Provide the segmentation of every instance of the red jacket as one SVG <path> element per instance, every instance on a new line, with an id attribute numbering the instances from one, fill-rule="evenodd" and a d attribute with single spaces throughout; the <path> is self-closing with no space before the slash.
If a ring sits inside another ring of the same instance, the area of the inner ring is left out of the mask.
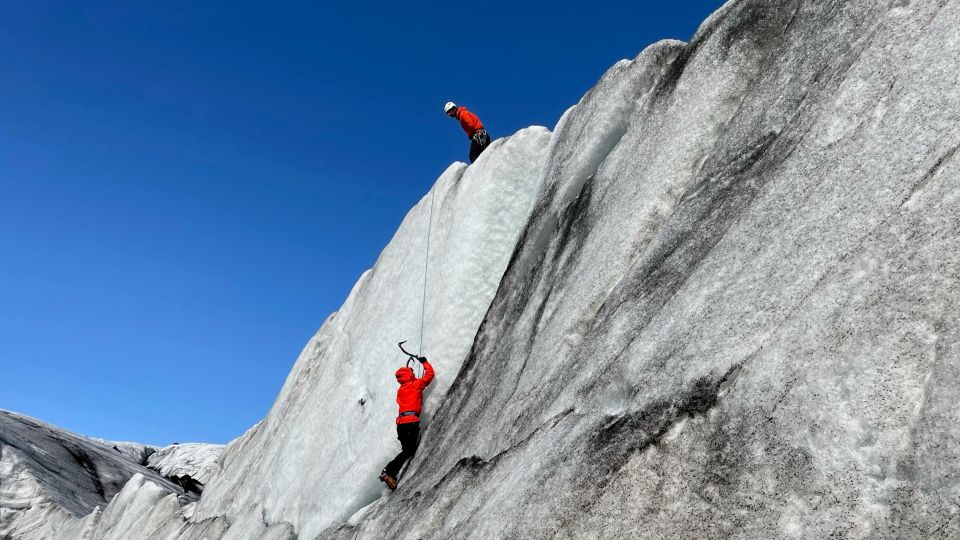
<path id="1" fill-rule="evenodd" d="M 408 367 L 404 367 L 397 370 L 396 377 L 401 386 L 398 390 L 396 400 L 399 407 L 399 413 L 412 412 L 416 414 L 397 416 L 396 424 L 420 422 L 419 416 L 422 411 L 422 394 L 424 390 L 434 379 L 435 373 L 429 362 L 423 360 L 424 376 L 420 378 L 416 378 L 412 369 Z"/>
<path id="2" fill-rule="evenodd" d="M 473 136 L 478 130 L 484 129 L 483 124 L 477 116 L 464 107 L 457 107 L 456 117 L 459 121 L 461 126 L 466 133 L 471 140 Z"/>

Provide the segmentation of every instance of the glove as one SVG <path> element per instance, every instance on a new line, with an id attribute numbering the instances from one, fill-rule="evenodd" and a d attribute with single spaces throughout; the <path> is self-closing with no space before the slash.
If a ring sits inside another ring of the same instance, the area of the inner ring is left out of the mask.
<path id="1" fill-rule="evenodd" d="M 421 363 L 427 362 L 427 358 L 424 356 L 419 356 L 418 355 L 417 360 Z"/>

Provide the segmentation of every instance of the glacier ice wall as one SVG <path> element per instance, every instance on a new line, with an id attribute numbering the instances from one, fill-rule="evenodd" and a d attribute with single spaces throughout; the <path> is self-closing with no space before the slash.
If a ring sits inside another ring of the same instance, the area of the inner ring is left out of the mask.
<path id="1" fill-rule="evenodd" d="M 196 518 L 226 516 L 231 520 L 262 512 L 264 523 L 289 523 L 308 539 L 381 496 L 378 472 L 398 450 L 393 419 L 396 415 L 394 371 L 406 362 L 396 343 L 407 338 L 407 348 L 418 349 L 427 234 L 433 196 L 433 220 L 425 317 L 423 352 L 436 367 L 437 379 L 427 392 L 425 423 L 452 382 L 470 347 L 512 253 L 519 231 L 528 218 L 551 135 L 545 128 L 529 128 L 494 143 L 472 167 L 454 164 L 443 174 L 431 191 L 408 215 L 373 267 L 359 280 L 340 311 L 332 315 L 304 350 L 267 418 L 224 452 L 222 472 L 210 483 L 195 513 Z"/>
<path id="2" fill-rule="evenodd" d="M 268 417 L 228 447 L 199 504 L 183 506 L 136 476 L 106 508 L 71 526 L 91 538 L 598 538 L 954 538 L 960 536 L 960 335 L 960 76 L 960 2 L 943 0 L 733 0 L 708 19 L 689 43 L 664 41 L 615 66 L 560 121 L 553 134 L 536 127 L 494 144 L 474 166 L 453 165 L 436 183 L 424 352 L 438 364 L 438 382 L 428 395 L 421 447 L 396 492 L 381 495 L 375 474 L 395 451 L 392 371 L 401 361 L 394 343 L 418 338 L 422 259 L 430 198 L 414 207 L 378 261 L 303 351 Z"/>
<path id="3" fill-rule="evenodd" d="M 960 532 L 960 422 L 957 396 L 960 310 L 960 166 L 955 158 L 960 141 L 959 2 L 746 0 L 729 3 L 703 26 L 689 45 L 660 43 L 631 63 L 618 64 L 558 126 L 533 214 L 463 369 L 427 428 L 406 482 L 393 496 L 382 498 L 332 535 L 342 537 L 475 538 L 695 538 L 956 537 Z M 604 118 L 610 109 L 630 112 L 627 126 Z"/>

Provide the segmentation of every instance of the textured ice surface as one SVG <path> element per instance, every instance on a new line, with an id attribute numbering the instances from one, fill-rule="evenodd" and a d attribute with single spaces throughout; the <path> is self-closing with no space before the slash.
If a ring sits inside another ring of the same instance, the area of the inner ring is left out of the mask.
<path id="1" fill-rule="evenodd" d="M 91 438 L 91 440 L 98 442 L 112 449 L 119 454 L 133 462 L 141 465 L 145 465 L 149 456 L 158 449 L 152 446 L 134 442 L 124 442 L 112 441 L 95 438 Z"/>
<path id="2" fill-rule="evenodd" d="M 408 339 L 407 348 L 418 349 L 424 264 L 431 199 L 429 194 L 410 212 L 373 267 L 359 280 L 340 311 L 331 316 L 303 351 L 268 417 L 225 451 L 222 473 L 208 485 L 194 517 L 263 515 L 265 523 L 290 523 L 308 539 L 381 496 L 378 473 L 399 449 L 393 419 L 396 415 L 394 371 L 406 362 L 396 343 Z M 475 335 L 510 258 L 518 234 L 529 215 L 550 137 L 546 128 L 529 128 L 491 145 L 474 165 L 453 164 L 433 186 L 434 208 L 423 352 L 436 368 L 437 378 L 426 393 L 424 423 L 428 421 L 468 354 Z"/>
<path id="3" fill-rule="evenodd" d="M 703 26 L 690 45 L 661 44 L 629 65 L 619 64 L 558 126 L 537 206 L 463 370 L 425 432 L 406 484 L 336 532 L 343 537 L 783 538 L 954 538 L 960 535 L 960 406 L 957 399 L 960 308 L 960 171 L 959 4 L 955 2 L 739 2 L 732 3 Z M 585 133 L 621 133 L 598 112 L 622 104 L 617 86 L 630 79 L 638 105 L 619 139 L 583 138 Z M 629 75 L 656 58 L 674 58 L 651 87 Z M 572 162 L 562 148 L 593 149 Z"/>
<path id="4" fill-rule="evenodd" d="M 131 461 L 127 455 L 97 441 L 79 436 L 18 414 L 0 410 L 0 537 L 50 539 L 57 531 L 100 507 L 104 507 L 121 489 L 128 480 L 140 473 L 154 489 L 171 495 L 175 505 L 183 491 L 156 474 Z"/>
<path id="5" fill-rule="evenodd" d="M 436 197 L 425 352 L 438 366 L 438 381 L 428 398 L 421 446 L 398 490 L 382 497 L 374 476 L 398 447 L 393 432 L 395 341 L 418 338 L 422 254 L 429 198 L 413 209 L 374 267 L 305 348 L 269 416 L 225 450 L 221 468 L 197 505 L 182 508 L 138 477 L 103 513 L 85 518 L 86 525 L 160 538 L 552 538 L 960 538 L 960 135 L 960 3 L 941 0 L 736 0 L 705 21 L 690 44 L 664 41 L 615 66 L 561 120 L 552 136 L 537 128 L 493 145 L 473 167 L 452 166 L 433 187 Z"/>
<path id="6" fill-rule="evenodd" d="M 188 476 L 205 485 L 217 470 L 217 462 L 225 446 L 200 443 L 181 443 L 162 448 L 150 454 L 146 461 L 146 465 L 167 477 L 176 476 Z"/>
<path id="7" fill-rule="evenodd" d="M 111 441 L 95 438 L 90 439 L 110 448 L 121 456 L 139 465 L 145 466 L 159 473 L 164 477 L 179 476 L 188 476 L 203 484 L 207 483 L 218 468 L 217 462 L 225 446 L 203 443 L 177 443 L 164 447 L 158 447 L 132 442 L 121 442 Z"/>
<path id="8" fill-rule="evenodd" d="M 171 540 L 187 537 L 200 539 L 226 538 L 227 524 L 222 520 L 216 519 L 190 525 L 185 521 L 196 502 L 181 506 L 182 500 L 140 474 L 133 476 L 104 510 L 99 509 L 80 520 L 70 520 L 53 533 L 41 538 L 121 540 L 149 539 L 154 540 Z M 264 538 L 256 535 L 257 529 L 249 529 L 250 538 Z"/>

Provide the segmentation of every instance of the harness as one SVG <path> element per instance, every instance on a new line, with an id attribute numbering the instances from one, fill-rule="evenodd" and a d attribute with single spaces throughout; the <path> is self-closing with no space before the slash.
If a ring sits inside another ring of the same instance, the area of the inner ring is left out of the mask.
<path id="1" fill-rule="evenodd" d="M 398 416 L 400 417 L 409 416 L 418 416 L 419 414 L 418 412 L 414 411 L 403 411 L 405 412 L 400 412 Z"/>

